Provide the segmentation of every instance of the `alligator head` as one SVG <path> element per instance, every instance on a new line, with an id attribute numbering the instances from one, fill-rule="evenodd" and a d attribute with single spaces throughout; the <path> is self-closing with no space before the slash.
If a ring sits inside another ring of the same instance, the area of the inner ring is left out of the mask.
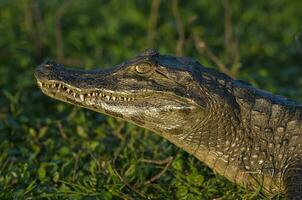
<path id="1" fill-rule="evenodd" d="M 209 102 L 205 94 L 200 93 L 200 84 L 193 79 L 200 78 L 195 76 L 196 71 L 203 70 L 197 62 L 191 59 L 160 55 L 158 52 L 149 49 L 129 61 L 120 64 L 112 68 L 93 70 L 83 70 L 67 68 L 53 61 L 47 61 L 42 64 L 36 69 L 35 74 L 38 84 L 43 92 L 50 97 L 112 116 L 123 119 L 154 131 L 160 134 L 166 133 L 173 134 L 183 134 L 185 129 L 188 133 L 192 126 L 199 124 L 206 116 L 206 109 Z"/>
<path id="2" fill-rule="evenodd" d="M 238 184 L 251 189 L 257 189 L 261 185 L 262 191 L 269 195 L 285 191 L 287 186 L 290 196 L 295 196 L 295 187 L 300 184 L 302 185 L 302 181 L 291 183 L 292 178 L 296 178 L 301 172 L 296 172 L 296 165 L 284 168 L 289 164 L 288 158 L 295 161 L 300 154 L 286 154 L 283 161 L 279 163 L 280 152 L 283 148 L 292 149 L 298 148 L 302 153 L 302 145 L 297 145 L 302 138 L 295 133 L 301 133 L 300 120 L 302 108 L 285 99 L 268 94 L 232 79 L 225 75 L 204 67 L 195 60 L 188 58 L 161 55 L 153 50 L 148 50 L 130 60 L 111 68 L 92 70 L 83 70 L 68 68 L 53 61 L 46 61 L 36 69 L 35 74 L 39 86 L 43 92 L 53 98 L 128 121 L 153 131 L 159 134 L 204 162 L 218 173 Z M 272 131 L 279 137 L 272 137 Z M 266 152 L 271 152 L 269 160 Z M 291 135 L 291 139 L 282 139 Z M 291 145 L 280 146 L 287 143 Z M 298 164 L 302 162 L 299 157 Z M 282 181 L 285 176 L 287 181 Z M 283 128 L 287 123 L 287 129 Z M 267 131 L 261 133 L 261 129 Z M 277 144 L 275 149 L 272 147 Z"/>

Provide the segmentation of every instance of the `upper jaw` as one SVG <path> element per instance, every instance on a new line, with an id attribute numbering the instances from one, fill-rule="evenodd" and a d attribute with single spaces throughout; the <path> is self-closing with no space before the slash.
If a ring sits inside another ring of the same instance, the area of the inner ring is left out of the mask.
<path id="1" fill-rule="evenodd" d="M 45 82 L 38 80 L 37 81 L 37 82 L 39 86 L 45 94 L 56 97 L 62 96 L 63 97 L 77 101 L 84 102 L 87 98 L 92 99 L 100 99 L 100 98 L 105 101 L 134 101 L 135 99 L 134 95 L 130 95 L 125 93 L 126 92 L 114 92 L 109 90 L 103 89 L 83 89 L 83 90 L 61 82 L 51 81 Z"/>
<path id="2" fill-rule="evenodd" d="M 37 80 L 38 85 L 45 94 L 58 99 L 70 102 L 84 103 L 86 99 L 100 99 L 106 101 L 132 101 L 135 99 L 121 92 L 116 94 L 112 91 L 106 88 L 106 81 L 105 77 L 112 73 L 114 69 L 100 70 L 83 70 L 70 68 L 66 68 L 62 65 L 57 63 L 54 61 L 46 61 L 37 67 L 34 74 Z M 101 85 L 105 85 L 101 89 L 96 87 L 96 81 Z"/>
<path id="3" fill-rule="evenodd" d="M 107 89 L 94 88 L 88 89 L 81 89 L 65 83 L 57 81 L 42 81 L 38 79 L 37 80 L 38 85 L 45 94 L 55 98 L 69 102 L 77 102 L 81 104 L 85 104 L 88 102 L 95 102 L 100 101 L 109 103 L 112 102 L 133 102 L 145 99 L 146 98 L 163 98 L 165 97 L 169 99 L 173 98 L 171 97 L 176 95 L 171 92 L 165 92 L 165 93 L 158 91 L 152 91 L 148 90 L 142 91 L 115 91 Z M 181 101 L 189 100 L 186 98 L 178 98 Z"/>

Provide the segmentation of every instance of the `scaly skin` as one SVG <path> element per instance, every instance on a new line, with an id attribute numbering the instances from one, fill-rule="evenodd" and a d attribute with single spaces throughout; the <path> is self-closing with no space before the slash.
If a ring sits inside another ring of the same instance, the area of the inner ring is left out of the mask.
<path id="1" fill-rule="evenodd" d="M 147 50 L 138 56 L 111 69 L 86 71 L 66 68 L 52 61 L 47 61 L 39 66 L 34 74 L 42 91 L 50 97 L 128 121 L 153 131 L 190 153 L 205 163 L 215 171 L 232 181 L 246 188 L 253 190 L 260 189 L 262 193 L 269 197 L 282 193 L 286 193 L 288 199 L 302 199 L 302 140 L 301 131 L 302 105 L 291 100 L 262 91 L 210 69 L 204 67 L 194 60 L 187 58 L 164 56 L 153 50 Z"/>

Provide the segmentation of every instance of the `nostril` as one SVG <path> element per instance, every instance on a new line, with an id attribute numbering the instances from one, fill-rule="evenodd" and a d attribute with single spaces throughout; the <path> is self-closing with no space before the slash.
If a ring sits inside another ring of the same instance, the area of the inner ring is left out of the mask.
<path id="1" fill-rule="evenodd" d="M 56 62 L 52 60 L 46 60 L 42 65 L 43 67 L 48 68 L 49 68 L 49 69 L 54 67 L 56 64 Z"/>
<path id="2" fill-rule="evenodd" d="M 55 68 L 55 62 L 51 60 L 47 60 L 45 61 L 36 68 L 35 72 L 35 76 L 38 77 L 42 78 L 42 77 L 50 75 L 54 70 Z"/>
<path id="3" fill-rule="evenodd" d="M 48 64 L 44 64 L 43 66 L 44 68 L 48 68 L 49 69 L 53 67 L 52 65 Z"/>

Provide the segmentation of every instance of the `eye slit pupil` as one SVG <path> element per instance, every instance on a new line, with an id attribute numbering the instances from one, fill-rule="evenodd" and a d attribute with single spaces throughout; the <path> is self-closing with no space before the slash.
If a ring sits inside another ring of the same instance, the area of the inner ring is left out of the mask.
<path id="1" fill-rule="evenodd" d="M 140 74 L 144 74 L 150 71 L 151 69 L 151 67 L 149 63 L 142 63 L 135 66 L 135 68 L 136 72 Z"/>

